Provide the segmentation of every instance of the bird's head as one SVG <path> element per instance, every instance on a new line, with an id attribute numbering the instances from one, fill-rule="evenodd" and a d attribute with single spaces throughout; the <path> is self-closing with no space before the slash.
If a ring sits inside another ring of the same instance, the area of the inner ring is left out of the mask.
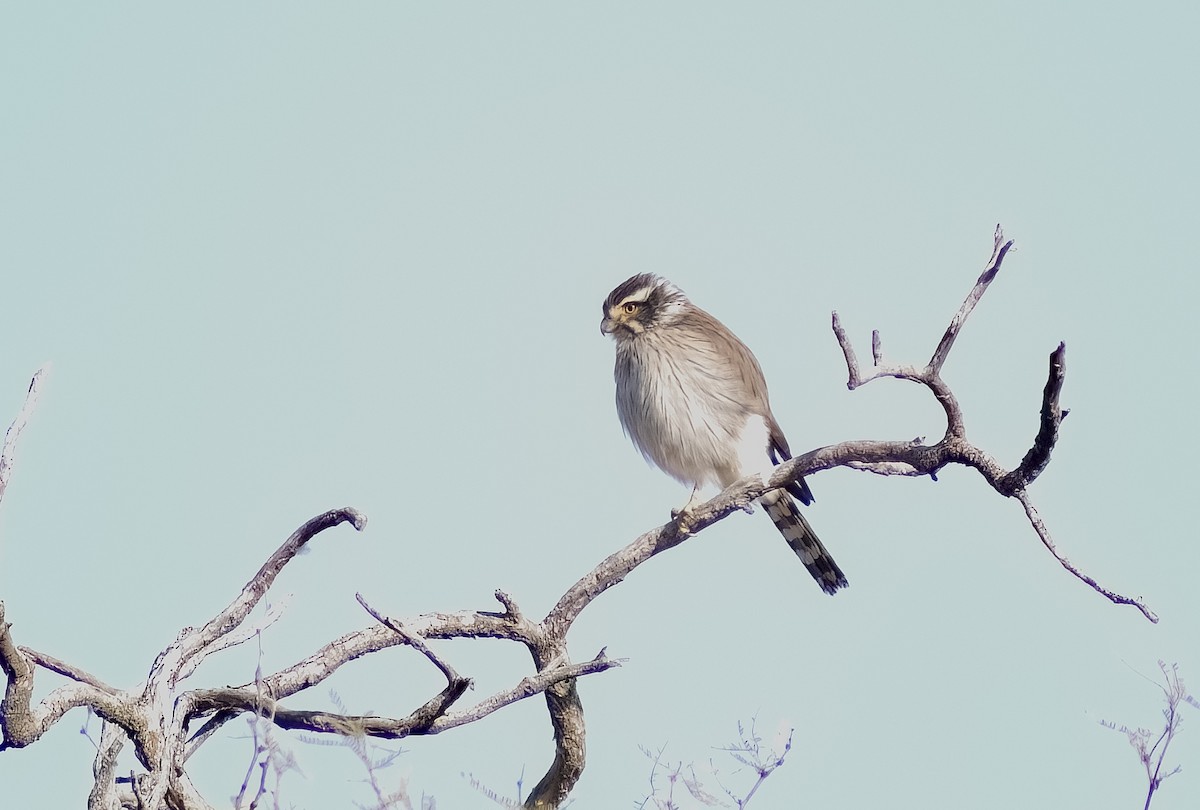
<path id="1" fill-rule="evenodd" d="M 627 340 L 669 322 L 680 314 L 689 302 L 683 292 L 668 280 L 652 274 L 640 274 L 632 277 L 614 289 L 607 297 L 602 307 L 601 333 L 611 335 L 619 341 Z"/>

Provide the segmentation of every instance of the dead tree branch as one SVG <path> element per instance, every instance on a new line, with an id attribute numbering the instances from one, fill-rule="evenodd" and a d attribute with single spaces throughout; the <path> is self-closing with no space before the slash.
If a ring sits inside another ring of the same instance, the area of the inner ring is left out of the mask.
<path id="1" fill-rule="evenodd" d="M 856 462 L 873 466 L 859 467 L 878 474 L 934 475 L 947 464 L 959 464 L 976 469 L 999 494 L 1018 499 L 1039 539 L 1066 570 L 1112 602 L 1135 607 L 1151 622 L 1157 622 L 1157 616 L 1139 599 L 1124 596 L 1100 585 L 1058 553 L 1045 525 L 1033 505 L 1027 489 L 1048 465 L 1062 421 L 1068 413 L 1059 404 L 1066 371 L 1066 348 L 1063 342 L 1050 354 L 1048 378 L 1043 391 L 1039 428 L 1032 445 L 1018 466 L 1007 471 L 994 458 L 966 440 L 963 412 L 941 375 L 941 369 L 967 318 L 996 276 L 1013 242 L 1004 238 L 1002 230 L 997 225 L 991 259 L 949 325 L 925 368 L 882 364 L 879 333 L 873 335 L 874 374 L 863 378 L 852 348 L 836 312 L 833 316 L 833 331 L 843 351 L 849 374 L 848 387 L 852 390 L 882 376 L 904 379 L 926 386 L 947 412 L 947 430 L 942 440 L 933 446 L 914 444 L 895 454 L 882 443 L 850 443 Z M 771 480 L 789 481 L 793 472 L 802 474 L 826 468 L 824 464 L 807 465 L 803 460 L 812 456 L 816 460 L 830 450 L 837 457 L 846 444 L 820 449 L 779 467 Z"/>
<path id="2" fill-rule="evenodd" d="M 48 363 L 37 370 L 30 381 L 22 407 L 6 432 L 3 443 L 0 447 L 0 501 L 2 501 L 15 461 L 16 444 L 35 408 L 40 390 L 41 383 L 48 372 Z"/>
<path id="3" fill-rule="evenodd" d="M 602 652 L 586 662 L 570 661 L 566 636 L 581 612 L 643 563 L 800 476 L 842 466 L 882 475 L 932 476 L 951 463 L 974 468 L 997 493 L 1019 501 L 1038 537 L 1064 568 L 1111 601 L 1136 607 L 1152 622 L 1157 618 L 1141 601 L 1104 589 L 1058 552 L 1027 491 L 1048 464 L 1064 417 L 1060 397 L 1065 377 L 1065 346 L 1061 343 L 1051 354 L 1036 437 L 1020 463 L 1011 471 L 966 439 L 964 414 L 940 372 L 967 319 L 997 275 L 1012 245 L 997 227 L 991 258 L 923 367 L 886 363 L 879 332 L 872 333 L 872 369 L 865 375 L 836 312 L 832 318 L 833 331 L 845 359 L 850 390 L 885 376 L 924 385 L 945 411 L 947 429 L 940 441 L 850 441 L 814 449 L 778 466 L 768 481 L 746 478 L 680 518 L 647 532 L 613 553 L 569 587 L 540 622 L 527 618 L 507 592 L 494 592 L 502 610 L 428 613 L 402 619 L 388 617 L 356 596 L 374 622 L 324 644 L 302 660 L 239 687 L 181 689 L 205 657 L 250 638 L 277 619 L 281 610 L 269 610 L 253 622 L 249 617 L 282 570 L 315 536 L 344 522 L 362 531 L 366 518 L 352 508 L 334 509 L 305 522 L 271 555 L 228 606 L 197 628 L 187 627 L 156 658 L 145 681 L 128 690 L 117 690 L 81 669 L 15 643 L 0 602 L 0 665 L 7 682 L 0 714 L 0 750 L 30 745 L 71 708 L 88 707 L 105 721 L 94 763 L 95 784 L 89 808 L 208 808 L 184 769 L 189 757 L 229 721 L 246 712 L 280 728 L 341 735 L 389 738 L 437 734 L 481 719 L 510 704 L 538 694 L 544 695 L 556 746 L 554 760 L 525 803 L 527 807 L 556 808 L 562 804 L 581 776 L 585 762 L 585 726 L 577 679 L 620 665 Z M 442 673 L 447 685 L 401 719 L 296 708 L 293 699 L 348 664 L 393 646 L 411 646 Z M 432 649 L 431 642 L 452 638 L 492 638 L 523 644 L 530 654 L 534 670 L 513 686 L 456 711 L 472 682 Z M 0 461 L 0 496 L 8 479 L 15 443 L 35 400 L 41 370 L 34 377 L 22 409 L 6 437 Z M 32 698 L 35 672 L 41 667 L 69 679 L 34 706 Z M 115 775 L 116 754 L 129 741 L 144 771 L 129 778 Z"/>

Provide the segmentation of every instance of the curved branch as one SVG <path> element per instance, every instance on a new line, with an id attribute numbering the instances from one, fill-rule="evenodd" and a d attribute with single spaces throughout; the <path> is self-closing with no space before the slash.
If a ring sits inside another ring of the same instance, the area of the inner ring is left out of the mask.
<path id="1" fill-rule="evenodd" d="M 884 365 L 878 331 L 872 334 L 872 351 L 876 367 L 872 376 L 862 377 L 856 355 L 835 311 L 831 326 L 845 358 L 849 376 L 847 386 L 852 390 L 872 380 L 884 376 L 910 380 L 926 386 L 945 409 L 948 429 L 942 441 L 926 449 L 915 445 L 908 452 L 889 443 L 850 443 L 821 449 L 780 466 L 772 476 L 772 484 L 787 483 L 798 475 L 826 468 L 826 464 L 809 465 L 827 455 L 842 456 L 836 448 L 849 449 L 854 459 L 841 458 L 829 466 L 852 465 L 878 474 L 935 475 L 945 465 L 955 463 L 976 469 L 999 494 L 1020 499 L 1034 530 L 1061 565 L 1113 603 L 1134 605 L 1153 623 L 1158 617 L 1139 601 L 1099 586 L 1095 580 L 1079 571 L 1054 549 L 1045 526 L 1036 516 L 1026 490 L 1047 466 L 1066 411 L 1061 408 L 1059 400 L 1065 379 L 1065 343 L 1060 343 L 1050 356 L 1048 379 L 1043 391 L 1039 429 L 1032 446 L 1017 467 L 1007 471 L 993 457 L 965 440 L 965 423 L 961 408 L 939 373 L 969 315 L 997 274 L 1012 245 L 997 225 L 990 261 L 952 320 L 925 368 Z"/>
<path id="2" fill-rule="evenodd" d="M 303 546 L 319 533 L 343 523 L 349 523 L 358 531 L 365 529 L 366 517 L 353 508 L 347 507 L 328 511 L 311 519 L 298 528 L 270 557 L 244 587 L 236 599 L 197 631 L 186 631 L 176 645 L 176 656 L 160 656 L 149 680 L 156 681 L 157 673 L 165 662 L 171 661 L 167 682 L 170 687 L 191 673 L 203 657 L 199 654 L 242 623 L 270 587 L 284 566 L 293 559 Z"/>
<path id="3" fill-rule="evenodd" d="M 1019 465 L 1010 475 L 1013 480 L 1004 482 L 1004 486 L 1011 486 L 1014 493 L 1035 480 L 1049 463 L 1051 452 L 1058 439 L 1059 426 L 1068 413 L 1060 407 L 1059 399 L 1065 379 L 1066 362 L 1065 358 L 1066 350 L 1065 343 L 1061 342 L 1056 350 L 1050 354 L 1048 379 L 1044 390 L 1039 429 L 1032 446 Z"/>
<path id="4" fill-rule="evenodd" d="M 264 689 L 278 698 L 283 698 L 322 682 L 342 666 L 360 657 L 391 647 L 406 644 L 406 640 L 389 629 L 380 625 L 347 633 L 322 647 L 303 660 L 263 679 Z M 514 621 L 487 613 L 462 611 L 457 613 L 437 613 L 423 614 L 404 621 L 405 629 L 425 639 L 476 638 L 495 638 L 527 643 L 536 634 L 536 627 L 527 620 Z"/>
<path id="5" fill-rule="evenodd" d="M 437 613 L 423 614 L 403 621 L 404 634 L 398 634 L 387 625 L 377 625 L 347 633 L 323 646 L 299 662 L 262 678 L 258 684 L 247 684 L 224 692 L 243 695 L 226 708 L 218 711 L 189 739 L 188 757 L 221 726 L 233 719 L 242 711 L 253 711 L 251 696 L 270 695 L 273 701 L 280 701 L 323 682 L 343 666 L 362 657 L 396 646 L 411 645 L 412 639 L 490 638 L 514 641 L 528 646 L 542 643 L 541 629 L 523 617 L 512 598 L 498 590 L 495 595 L 505 608 L 503 613 L 479 612 Z M 216 708 L 202 700 L 189 711 L 188 720 L 194 719 Z M 429 700 L 424 708 L 427 713 L 433 711 L 427 707 L 446 701 L 443 711 L 454 701 L 447 699 L 450 693 L 445 690 Z"/>
<path id="6" fill-rule="evenodd" d="M 527 619 L 509 594 L 496 590 L 495 597 L 504 610 L 428 613 L 401 620 L 386 617 L 357 597 L 378 624 L 335 638 L 301 661 L 240 687 L 179 692 L 175 685 L 192 674 L 205 657 L 254 636 L 278 614 L 269 612 L 257 628 L 246 621 L 284 566 L 316 535 L 345 521 L 362 531 L 366 519 L 353 508 L 337 509 L 317 516 L 296 530 L 270 557 L 226 608 L 197 629 L 186 628 L 157 656 L 146 682 L 130 692 L 117 691 L 80 669 L 14 643 L 0 602 L 0 666 L 8 681 L 0 713 L 0 749 L 29 745 L 70 708 L 87 705 L 105 719 L 108 744 L 97 755 L 95 806 L 113 806 L 113 754 L 128 737 L 146 772 L 129 781 L 137 803 L 189 808 L 206 806 L 183 769 L 187 758 L 222 725 L 243 712 L 252 712 L 281 727 L 316 732 L 391 738 L 435 734 L 476 721 L 512 703 L 543 693 L 555 738 L 555 759 L 526 801 L 526 807 L 559 807 L 576 784 L 585 766 L 585 725 L 577 678 L 620 665 L 603 653 L 583 663 L 571 663 L 566 638 L 574 622 L 586 607 L 644 563 L 737 511 L 747 509 L 762 495 L 810 473 L 841 466 L 878 474 L 935 477 L 943 467 L 954 463 L 975 469 L 996 492 L 1019 501 L 1041 542 L 1067 571 L 1115 603 L 1135 606 L 1152 622 L 1158 619 L 1142 602 L 1103 588 L 1059 553 L 1028 495 L 1028 487 L 1048 465 L 1065 414 L 1059 402 L 1065 378 L 1065 344 L 1052 352 L 1036 438 L 1018 466 L 1010 470 L 967 440 L 962 408 L 940 373 L 965 322 L 995 277 L 1013 244 L 997 226 L 991 259 L 952 319 L 925 367 L 886 363 L 879 331 L 871 333 L 872 370 L 864 374 L 836 311 L 831 325 L 846 362 L 850 391 L 884 376 L 925 386 L 946 413 L 946 432 L 940 441 L 849 441 L 814 449 L 776 467 L 767 481 L 754 477 L 736 482 L 717 496 L 612 553 L 572 585 L 539 623 Z M 341 667 L 364 656 L 398 645 L 412 646 L 442 672 L 447 686 L 406 717 L 400 719 L 293 710 L 280 702 L 325 680 Z M 520 643 L 529 650 L 536 671 L 512 687 L 463 710 L 451 711 L 472 684 L 429 647 L 429 639 L 496 638 Z M 11 466 L 12 449 L 36 397 L 39 370 L 0 453 L 0 496 Z M 78 682 L 52 691 L 36 708 L 32 705 L 33 677 L 38 665 Z M 187 724 L 205 717 L 206 721 L 185 745 Z"/>
<path id="7" fill-rule="evenodd" d="M 390 739 L 437 734 L 478 720 L 508 705 L 540 693 L 558 683 L 620 666 L 623 661 L 605 657 L 603 652 L 591 660 L 552 668 L 524 678 L 512 688 L 495 694 L 466 710 L 446 713 L 430 721 L 420 709 L 405 719 L 397 719 L 374 716 L 358 716 L 319 711 L 290 710 L 283 707 L 274 698 L 247 688 L 203 689 L 191 692 L 191 715 L 197 716 L 212 712 L 246 712 L 257 713 L 269 719 L 280 728 L 320 733 L 369 736 Z"/>

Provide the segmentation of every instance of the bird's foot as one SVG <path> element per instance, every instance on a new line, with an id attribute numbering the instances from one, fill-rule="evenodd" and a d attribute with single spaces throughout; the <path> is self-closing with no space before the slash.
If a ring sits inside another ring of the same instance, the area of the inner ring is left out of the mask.
<path id="1" fill-rule="evenodd" d="M 693 512 L 691 508 L 691 501 L 683 507 L 671 510 L 671 517 L 681 535 L 689 535 L 691 532 L 691 527 Z"/>
<path id="2" fill-rule="evenodd" d="M 683 534 L 689 534 L 692 510 L 698 500 L 698 486 L 693 490 L 687 502 L 680 508 L 671 510 L 672 521 L 675 522 L 679 530 Z"/>

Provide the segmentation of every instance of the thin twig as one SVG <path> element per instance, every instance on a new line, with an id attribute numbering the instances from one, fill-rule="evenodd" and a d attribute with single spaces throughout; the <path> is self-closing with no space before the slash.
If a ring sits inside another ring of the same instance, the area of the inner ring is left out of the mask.
<path id="1" fill-rule="evenodd" d="M 369 605 L 361 594 L 356 594 L 356 600 L 376 620 L 393 631 L 409 645 L 420 652 L 439 669 L 447 681 L 447 686 L 413 713 L 408 720 L 418 731 L 426 729 L 439 717 L 443 716 L 447 711 L 473 684 L 472 680 L 460 676 L 450 664 L 434 653 L 420 636 L 408 630 L 399 622 L 384 616 Z"/>
<path id="2" fill-rule="evenodd" d="M 1020 490 L 1013 495 L 1022 505 L 1033 529 L 1045 547 L 1067 571 L 1097 592 L 1115 604 L 1135 606 L 1151 623 L 1158 623 L 1158 616 L 1139 599 L 1121 595 L 1098 584 L 1095 579 L 1079 570 L 1073 563 L 1058 551 L 1048 530 L 1025 490 Z"/>
<path id="3" fill-rule="evenodd" d="M 465 682 L 468 687 L 471 683 L 470 679 L 462 678 L 450 664 L 433 652 L 419 635 L 406 629 L 400 622 L 382 615 L 371 606 L 360 593 L 356 593 L 355 597 L 359 604 L 377 621 L 390 629 L 402 638 L 407 644 L 420 652 L 432 663 L 437 667 L 450 684 Z"/>
<path id="4" fill-rule="evenodd" d="M 1169 746 L 1180 729 L 1182 721 L 1179 711 L 1180 704 L 1185 702 L 1200 709 L 1200 705 L 1188 692 L 1178 672 L 1178 665 L 1172 664 L 1169 668 L 1161 659 L 1158 663 L 1164 678 L 1163 684 L 1141 675 L 1162 690 L 1167 706 L 1162 712 L 1165 722 L 1153 745 L 1149 744 L 1152 734 L 1151 730 L 1143 727 L 1131 728 L 1104 720 L 1100 721 L 1101 725 L 1124 734 L 1136 752 L 1147 778 L 1147 788 L 1143 810 L 1149 810 L 1153 797 L 1167 779 L 1181 771 L 1181 767 L 1177 766 L 1164 774 L 1163 767 Z"/>

